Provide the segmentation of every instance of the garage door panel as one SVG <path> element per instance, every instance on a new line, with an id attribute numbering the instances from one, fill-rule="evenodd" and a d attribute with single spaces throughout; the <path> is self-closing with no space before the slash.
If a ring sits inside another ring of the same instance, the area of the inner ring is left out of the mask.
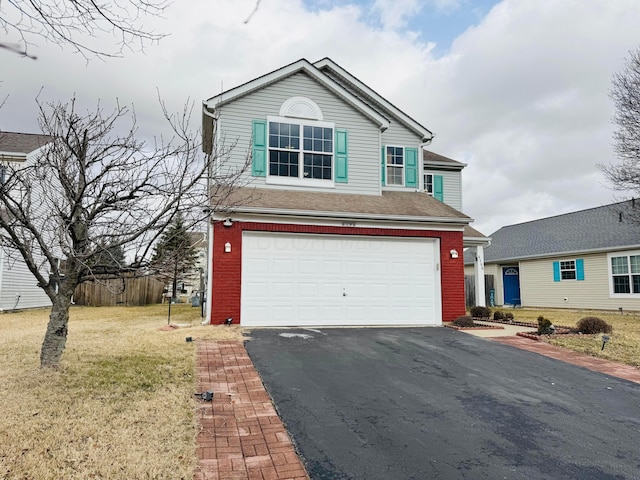
<path id="1" fill-rule="evenodd" d="M 245 232 L 243 238 L 241 321 L 243 325 L 382 325 L 405 324 L 440 324 L 440 292 L 435 260 L 439 257 L 437 240 L 420 238 L 324 236 L 307 234 L 292 234 Z"/>

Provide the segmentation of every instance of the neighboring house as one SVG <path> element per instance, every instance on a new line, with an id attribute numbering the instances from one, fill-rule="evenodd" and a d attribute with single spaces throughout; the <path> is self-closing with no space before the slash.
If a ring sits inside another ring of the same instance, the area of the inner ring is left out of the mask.
<path id="1" fill-rule="evenodd" d="M 28 270 L 24 261 L 18 252 L 12 249 L 0 248 L 0 311 L 50 306 L 51 302 L 42 289 L 37 286 L 37 282 L 32 273 Z M 17 169 L 26 164 L 38 155 L 40 150 L 51 138 L 45 135 L 8 132 L 0 132 L 0 183 L 4 183 L 11 170 Z"/>
<path id="2" fill-rule="evenodd" d="M 204 283 L 207 272 L 207 249 L 206 234 L 203 232 L 195 232 L 189 232 L 192 245 L 196 251 L 197 255 L 197 259 L 193 268 L 183 276 L 183 281 L 182 290 L 189 298 L 204 289 Z"/>
<path id="3" fill-rule="evenodd" d="M 520 305 L 528 307 L 551 307 L 587 309 L 634 310 L 640 311 L 640 225 L 637 220 L 640 212 L 640 202 L 627 201 L 503 227 L 490 236 L 492 245 L 484 249 L 484 273 L 495 275 L 496 305 Z M 473 254 L 468 252 L 465 256 L 466 274 L 473 274 Z"/>
<path id="4" fill-rule="evenodd" d="M 203 148 L 210 155 L 236 144 L 226 159 L 218 159 L 218 173 L 242 169 L 249 152 L 251 163 L 242 180 L 249 185 L 233 189 L 230 194 L 213 196 L 210 232 L 211 270 L 207 304 L 211 323 L 218 324 L 228 319 L 246 326 L 337 325 L 437 325 L 465 314 L 463 248 L 471 245 L 481 250 L 487 239 L 468 225 L 473 220 L 459 211 L 462 206 L 461 171 L 465 165 L 423 150 L 432 141 L 433 133 L 326 57 L 314 64 L 303 59 L 206 100 L 203 106 Z"/>

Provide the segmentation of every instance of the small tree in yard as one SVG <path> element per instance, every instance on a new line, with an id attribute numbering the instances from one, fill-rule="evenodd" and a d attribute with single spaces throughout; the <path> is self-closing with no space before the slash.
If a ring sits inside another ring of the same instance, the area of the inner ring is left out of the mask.
<path id="1" fill-rule="evenodd" d="M 170 140 L 156 139 L 150 144 L 137 138 L 135 117 L 129 109 L 118 106 L 110 113 L 104 113 L 100 105 L 95 111 L 79 112 L 73 98 L 69 103 L 39 104 L 41 130 L 52 139 L 36 157 L 24 165 L 7 164 L 5 181 L 0 187 L 0 242 L 3 248 L 18 252 L 52 303 L 50 318 L 42 345 L 40 360 L 41 366 L 57 366 L 66 344 L 70 305 L 75 288 L 82 282 L 125 273 L 148 271 L 153 245 L 182 213 L 201 212 L 208 201 L 208 194 L 224 202 L 243 172 L 243 168 L 229 169 L 210 180 L 214 191 L 208 192 L 204 182 L 213 162 L 220 162 L 228 152 L 214 152 L 202 159 L 200 132 L 190 132 L 188 120 L 191 112 L 188 107 L 179 115 L 170 115 L 162 108 L 174 134 Z M 124 252 L 130 263 L 124 266 Z"/>
<path id="2" fill-rule="evenodd" d="M 154 248 L 154 253 L 151 262 L 151 270 L 164 280 L 172 282 L 172 298 L 176 299 L 178 281 L 182 280 L 187 273 L 194 267 L 197 261 L 198 255 L 196 250 L 192 244 L 190 234 L 185 226 L 184 217 L 179 213 L 174 219 L 157 243 Z"/>

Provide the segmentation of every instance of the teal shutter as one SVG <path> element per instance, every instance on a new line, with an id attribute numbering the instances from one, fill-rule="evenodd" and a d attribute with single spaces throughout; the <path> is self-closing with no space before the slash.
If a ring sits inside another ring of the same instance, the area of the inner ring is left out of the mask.
<path id="1" fill-rule="evenodd" d="M 553 264 L 553 276 L 554 282 L 560 282 L 560 262 L 558 261 L 554 261 Z"/>
<path id="2" fill-rule="evenodd" d="M 336 151 L 335 164 L 335 183 L 348 183 L 348 160 L 347 131 L 342 129 L 335 129 L 335 136 Z"/>
<path id="3" fill-rule="evenodd" d="M 418 187 L 417 164 L 417 149 L 413 148 L 405 148 L 405 186 L 417 188 Z"/>
<path id="4" fill-rule="evenodd" d="M 443 176 L 441 175 L 433 175 L 433 194 L 434 198 L 442 202 L 444 201 L 443 197 Z"/>
<path id="5" fill-rule="evenodd" d="M 381 174 L 382 186 L 386 186 L 386 178 L 385 151 L 386 147 L 382 145 L 381 154 Z"/>
<path id="6" fill-rule="evenodd" d="M 576 279 L 579 281 L 584 281 L 584 263 L 583 259 L 576 259 L 575 264 L 576 262 Z"/>
<path id="7" fill-rule="evenodd" d="M 252 176 L 266 177 L 267 131 L 267 122 L 264 120 L 252 120 Z"/>

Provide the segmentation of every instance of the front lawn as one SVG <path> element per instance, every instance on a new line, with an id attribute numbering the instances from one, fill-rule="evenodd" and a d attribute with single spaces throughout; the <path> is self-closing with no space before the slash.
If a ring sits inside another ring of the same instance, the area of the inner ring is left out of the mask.
<path id="1" fill-rule="evenodd" d="M 200 326 L 200 309 L 185 305 L 173 305 L 171 322 L 183 327 L 169 331 L 160 330 L 167 324 L 167 304 L 143 307 L 74 307 L 71 312 L 68 339 L 59 370 L 45 372 L 39 368 L 39 351 L 48 319 L 48 310 L 34 310 L 0 315 L 0 474 L 2 479 L 192 479 L 196 462 L 195 382 L 194 378 L 195 348 L 199 339 L 241 339 L 240 327 Z M 187 335 L 193 337 L 194 342 L 186 342 Z"/>
<path id="2" fill-rule="evenodd" d="M 520 308 L 516 309 L 506 308 L 495 308 L 491 311 L 499 310 L 513 313 L 515 321 L 520 321 L 537 323 L 537 318 L 542 315 L 550 320 L 555 325 L 575 327 L 577 322 L 583 317 L 592 316 L 600 317 L 613 326 L 613 331 L 610 335 L 610 340 L 602 351 L 602 335 L 553 335 L 549 337 L 549 343 L 583 353 L 631 365 L 640 368 L 640 313 L 630 314 L 626 313 L 597 311 L 577 310 Z"/>

